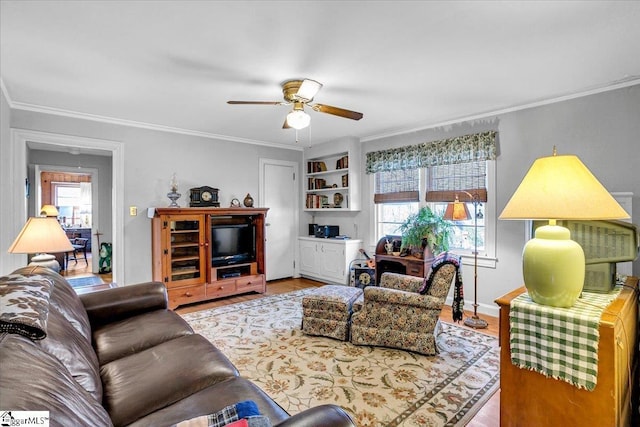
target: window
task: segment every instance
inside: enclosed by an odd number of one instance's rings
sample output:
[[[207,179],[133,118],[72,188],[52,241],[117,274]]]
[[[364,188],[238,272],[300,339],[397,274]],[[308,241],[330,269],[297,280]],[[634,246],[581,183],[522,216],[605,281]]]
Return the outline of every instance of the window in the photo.
[[[59,212],[59,217],[63,226],[78,226],[91,227],[91,214],[92,210],[91,201],[91,182],[51,182],[52,187],[54,203]]]
[[[486,263],[480,261],[480,265],[495,267],[495,178],[496,140],[498,135],[496,131],[483,132],[366,153],[365,172],[372,175],[372,184],[376,190],[374,198],[375,237],[377,241],[393,228],[393,233],[398,234],[397,227],[409,213],[417,211],[424,203],[429,203],[432,210],[443,213],[447,205],[458,197],[473,214],[471,220],[454,221],[455,237],[450,249],[462,254],[472,254],[477,243],[479,256],[485,258]],[[407,190],[396,183],[408,177],[415,186]],[[425,194],[424,199],[415,195]],[[380,191],[388,187],[389,191]]]
[[[440,197],[448,200],[446,193],[450,191],[466,204],[471,217],[462,221],[453,221],[453,234],[450,250],[462,255],[473,256],[475,238],[474,215],[476,215],[477,225],[478,256],[485,259],[478,260],[480,266],[495,267],[495,224],[496,220],[495,205],[495,161],[481,161],[467,166],[455,165],[437,166],[414,170],[413,174],[418,193],[423,195],[429,193],[432,200],[436,200]],[[409,214],[417,212],[422,205],[428,205],[436,212],[443,214],[449,201],[426,201],[424,197],[414,200],[395,200],[390,196],[377,196],[374,210],[375,224],[375,242],[386,235],[399,235],[398,227]],[[377,194],[383,186],[383,182],[391,177],[383,172],[372,174],[373,186]],[[470,190],[469,194],[476,195],[476,201],[461,191],[452,190],[448,188],[466,188],[472,190],[479,187],[487,190],[476,193]],[[474,182],[465,184],[461,175],[473,175]]]

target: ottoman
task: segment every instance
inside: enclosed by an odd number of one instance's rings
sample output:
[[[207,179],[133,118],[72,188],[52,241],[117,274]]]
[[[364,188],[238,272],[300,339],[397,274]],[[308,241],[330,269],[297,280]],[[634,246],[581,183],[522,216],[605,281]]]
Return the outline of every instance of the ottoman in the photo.
[[[349,339],[350,323],[353,302],[364,293],[361,288],[338,285],[326,285],[315,290],[314,293],[303,297],[302,304],[303,309],[302,332],[309,335],[315,335],[328,337],[345,341]]]

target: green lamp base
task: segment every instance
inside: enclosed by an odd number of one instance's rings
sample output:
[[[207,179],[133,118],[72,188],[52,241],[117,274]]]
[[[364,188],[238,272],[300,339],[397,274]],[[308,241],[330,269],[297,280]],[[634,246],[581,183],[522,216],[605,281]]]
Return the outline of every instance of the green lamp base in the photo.
[[[557,307],[572,307],[582,291],[585,277],[585,257],[582,247],[570,238],[570,232],[567,228],[555,225],[546,225],[536,229],[534,238],[525,245],[523,253],[523,271],[525,286],[532,300],[539,304]]]

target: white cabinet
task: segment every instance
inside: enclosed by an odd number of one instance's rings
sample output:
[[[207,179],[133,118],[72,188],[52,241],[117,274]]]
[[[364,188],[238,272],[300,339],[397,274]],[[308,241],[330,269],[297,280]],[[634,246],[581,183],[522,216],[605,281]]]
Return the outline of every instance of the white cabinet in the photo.
[[[299,237],[299,245],[300,261],[299,269],[300,275],[329,283],[348,284],[349,280],[349,265],[351,261],[359,257],[359,250],[362,244],[362,240],[346,239],[348,240],[330,239],[326,239],[311,237]]]
[[[360,181],[361,165],[361,153],[359,140],[352,138],[346,138],[340,140],[326,143],[311,147],[305,150],[305,179],[303,183],[304,189],[304,211],[310,211],[344,210],[357,211],[361,209]]]

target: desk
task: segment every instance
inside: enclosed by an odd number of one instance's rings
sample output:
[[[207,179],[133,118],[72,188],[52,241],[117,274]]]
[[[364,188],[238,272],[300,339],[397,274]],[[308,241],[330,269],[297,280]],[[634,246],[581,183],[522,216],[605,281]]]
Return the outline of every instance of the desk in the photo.
[[[570,425],[583,426],[630,426],[637,407],[637,402],[632,405],[632,385],[636,385],[638,369],[637,363],[638,279],[630,276],[625,283],[635,289],[624,288],[616,300],[611,303],[600,318],[599,332],[597,385],[592,392],[575,387],[565,382],[546,377],[538,373],[516,367],[511,363],[509,314],[511,301],[526,290],[523,286],[497,299],[496,303],[500,306],[500,379],[501,383],[500,406],[500,426]]]
[[[375,254],[376,268],[376,283],[380,283],[380,276],[385,272],[394,272],[419,277],[423,277],[428,270],[434,258],[426,259],[421,259],[410,255],[405,257],[396,256],[384,254]]]
[[[429,270],[434,258],[430,251],[424,250],[423,258],[419,258],[409,255],[404,257],[388,254],[385,248],[385,244],[389,242],[393,244],[394,250],[400,251],[402,236],[385,236],[378,241],[375,251],[376,271],[376,283],[380,283],[380,278],[383,272],[391,272],[420,277],[424,277]]]

